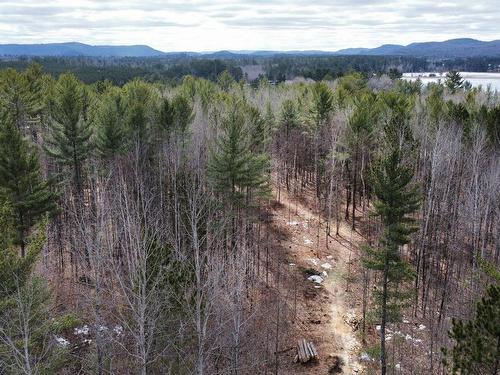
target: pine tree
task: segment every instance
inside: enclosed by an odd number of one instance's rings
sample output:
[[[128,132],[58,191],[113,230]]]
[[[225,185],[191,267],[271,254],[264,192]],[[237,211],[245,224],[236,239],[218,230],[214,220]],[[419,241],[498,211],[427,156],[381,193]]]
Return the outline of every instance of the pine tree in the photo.
[[[187,131],[188,127],[192,122],[194,118],[193,107],[191,103],[188,98],[183,95],[178,95],[173,98],[172,103],[174,110],[174,122],[176,130],[183,134]]]
[[[291,130],[298,126],[299,120],[296,107],[293,101],[288,99],[283,101],[281,109],[280,117],[280,121],[281,127],[285,129],[286,142],[288,142]]]
[[[475,318],[469,321],[453,319],[452,324],[452,328],[448,336],[456,342],[449,354],[447,349],[443,349],[445,357],[451,355],[452,365],[445,360],[445,365],[449,366],[453,374],[474,375],[483,375],[487,374],[496,375],[500,369],[500,286],[493,284],[488,287],[486,295],[477,303]]]
[[[168,135],[173,131],[175,120],[176,115],[174,106],[171,100],[167,97],[161,99],[162,100],[160,104],[159,119],[160,131],[162,134],[166,134]]]
[[[0,77],[0,105],[15,121],[18,128],[22,130],[27,129],[27,120],[39,116],[44,107],[43,94],[43,76],[40,64],[35,63],[30,65],[26,71],[20,73],[12,69],[8,69],[3,72]],[[36,129],[32,129],[32,133],[36,134]]]
[[[229,91],[231,88],[235,83],[235,81],[232,75],[226,70],[225,70],[219,74],[217,78],[217,81],[222,90],[227,91]]]
[[[325,82],[318,82],[314,84],[312,91],[312,101],[309,113],[312,127],[313,125],[313,132],[317,132],[325,123],[330,117],[334,107],[333,93]]]
[[[92,129],[89,122],[85,120],[84,108],[85,104],[85,95],[82,90],[78,81],[72,74],[62,74],[57,82],[51,110],[51,115],[53,120],[50,126],[50,135],[45,148],[48,155],[52,157],[63,167],[68,167],[71,175],[75,197],[78,205],[83,198],[84,178],[84,164],[88,157],[93,147],[90,139],[92,134]]]
[[[457,91],[457,89],[462,88],[464,83],[464,81],[461,76],[459,72],[455,71],[451,71],[446,74],[446,79],[445,84],[448,89],[453,93]]]
[[[123,88],[123,104],[125,111],[124,117],[127,136],[129,145],[133,145],[133,147],[138,147],[138,150],[142,153],[146,152],[151,144],[155,135],[153,126],[158,124],[155,122],[156,108],[156,92],[151,86],[144,82],[139,80],[135,80],[126,84]]]
[[[20,130],[14,125],[14,121],[9,120],[9,116],[3,114],[0,126],[0,199],[11,204],[15,230],[14,243],[21,247],[21,256],[25,257],[26,238],[34,224],[47,213],[55,210],[54,196],[48,183],[42,180],[39,162],[36,154],[23,138]]]
[[[23,257],[19,257],[16,247],[16,229],[14,210],[10,202],[4,200],[0,202],[0,315],[4,308],[8,306],[8,298],[14,294],[18,288],[24,286],[30,276],[36,260],[43,246],[45,239],[45,228],[43,218],[37,224],[41,224],[33,235],[27,239],[27,254]]]
[[[44,372],[50,365],[50,349],[48,344],[50,336],[50,321],[48,317],[48,300],[50,296],[47,288],[42,280],[32,274],[32,270],[45,241],[45,226],[43,220],[34,235],[27,242],[27,256],[19,257],[15,248],[12,244],[9,234],[15,232],[14,224],[11,219],[12,215],[12,209],[6,201],[0,207],[0,349],[0,373],[32,374]]]
[[[266,148],[268,144],[269,132],[266,120],[262,117],[260,112],[257,108],[250,106],[248,109],[248,116],[250,131],[251,145],[251,149],[256,152],[263,152]]]
[[[234,108],[223,121],[222,125],[223,129],[223,133],[217,141],[217,145],[212,152],[209,167],[209,175],[215,190],[226,196],[233,205],[240,206],[245,203],[245,199],[250,190],[255,197],[266,195],[269,191],[269,177],[267,173],[269,169],[269,159],[267,155],[263,153],[254,153],[251,149],[251,142],[248,130],[245,123],[245,119],[240,109]]]
[[[378,121],[378,110],[375,95],[370,93],[364,93],[355,98],[355,109],[348,121],[347,144],[349,149],[350,159],[350,186],[348,192],[350,192],[350,196],[347,201],[352,201],[352,229],[355,229],[356,194],[358,189],[358,185],[359,165],[364,165],[364,155],[372,149],[371,145],[374,139],[376,127],[375,126]],[[348,204],[346,210],[346,219],[348,216]]]
[[[367,255],[364,261],[366,267],[381,273],[381,290],[375,291],[375,302],[381,318],[381,357],[382,375],[386,374],[385,332],[387,323],[399,320],[400,311],[408,297],[404,292],[403,283],[411,279],[413,272],[408,263],[401,258],[401,248],[410,241],[409,235],[416,229],[412,226],[412,220],[409,216],[418,209],[418,196],[416,188],[409,186],[413,176],[411,169],[402,163],[400,148],[394,144],[392,148],[373,170],[373,190],[377,200],[374,204],[376,216],[380,217],[383,227],[383,232],[379,240],[379,248],[366,247]]]
[[[96,126],[96,146],[99,156],[104,159],[108,159],[124,150],[126,134],[123,118],[124,109],[119,91],[111,91],[104,95],[98,106],[95,118]]]
[[[310,130],[313,139],[314,151],[314,164],[316,180],[316,194],[318,199],[320,195],[322,176],[323,171],[320,164],[324,155],[320,155],[319,136],[324,126],[331,116],[334,106],[334,100],[332,92],[326,83],[322,82],[318,82],[314,84],[312,91],[312,102],[309,112],[311,129]]]

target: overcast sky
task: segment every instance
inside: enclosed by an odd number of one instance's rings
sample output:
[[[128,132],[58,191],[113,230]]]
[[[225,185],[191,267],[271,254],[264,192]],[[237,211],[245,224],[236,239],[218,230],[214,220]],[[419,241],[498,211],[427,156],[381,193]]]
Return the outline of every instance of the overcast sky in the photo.
[[[500,8],[498,0],[463,0],[459,1],[425,0],[258,0],[210,0],[188,1],[154,0],[0,0],[0,43],[40,43],[76,41],[92,44],[146,44],[164,51],[253,50],[257,49],[274,50],[335,50],[348,47],[374,47],[386,43],[405,44],[421,41],[439,41],[460,37],[469,37],[484,40],[500,39]]]

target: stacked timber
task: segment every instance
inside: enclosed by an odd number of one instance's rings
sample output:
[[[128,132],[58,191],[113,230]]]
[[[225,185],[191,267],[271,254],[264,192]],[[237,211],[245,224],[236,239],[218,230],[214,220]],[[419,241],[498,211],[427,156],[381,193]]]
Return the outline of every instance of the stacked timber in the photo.
[[[317,360],[318,358],[318,353],[313,343],[311,342],[306,341],[305,339],[302,339],[298,341],[297,346],[297,354],[295,358],[295,362],[306,363],[312,360]]]

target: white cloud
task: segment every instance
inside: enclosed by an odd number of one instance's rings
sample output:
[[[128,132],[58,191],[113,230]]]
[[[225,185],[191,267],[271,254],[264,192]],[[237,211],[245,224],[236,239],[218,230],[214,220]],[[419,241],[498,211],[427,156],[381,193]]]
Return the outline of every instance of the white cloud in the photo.
[[[386,43],[406,44],[417,41],[442,40],[458,37],[470,37],[486,40],[499,39],[498,20],[500,16],[500,10],[495,1],[455,1],[357,0],[200,0],[196,1],[124,0],[45,0],[20,0],[16,1],[0,1],[0,42],[5,43],[34,43],[76,41],[93,44],[146,44],[165,51],[193,50],[200,51],[227,49],[272,49],[276,50],[309,49],[334,50],[349,47],[373,47]]]

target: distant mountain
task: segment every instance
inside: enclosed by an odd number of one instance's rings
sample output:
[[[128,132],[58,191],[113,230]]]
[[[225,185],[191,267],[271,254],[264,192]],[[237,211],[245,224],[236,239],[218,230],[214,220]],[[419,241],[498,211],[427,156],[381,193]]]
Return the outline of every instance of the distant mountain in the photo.
[[[225,59],[233,59],[245,57],[301,56],[361,55],[376,56],[410,56],[448,58],[486,56],[493,57],[500,56],[500,40],[486,42],[468,38],[447,40],[443,42],[433,42],[413,43],[406,46],[391,44],[382,45],[376,48],[352,48],[344,49],[334,52],[314,50],[296,51],[253,51],[249,50],[231,51],[226,50],[210,52],[163,52],[144,45],[118,46],[94,46],[76,42],[43,44],[8,44],[0,45],[0,56],[68,56],[111,57],[150,57],[161,56],[175,58],[197,57]]]
[[[161,56],[166,53],[154,49],[148,46],[144,45],[116,46],[109,46],[105,45],[95,46],[74,42],[68,43],[32,44],[8,44],[0,45],[0,55],[7,56],[68,56],[111,57],[144,57]]]
[[[433,42],[413,43],[406,46],[390,44],[371,49],[361,48],[353,48],[337,51],[336,55],[377,55],[384,56],[388,55],[405,56],[438,57],[446,57],[450,58],[463,57],[490,56],[500,56],[500,40],[496,40],[488,42],[467,38],[449,40],[442,42]]]

